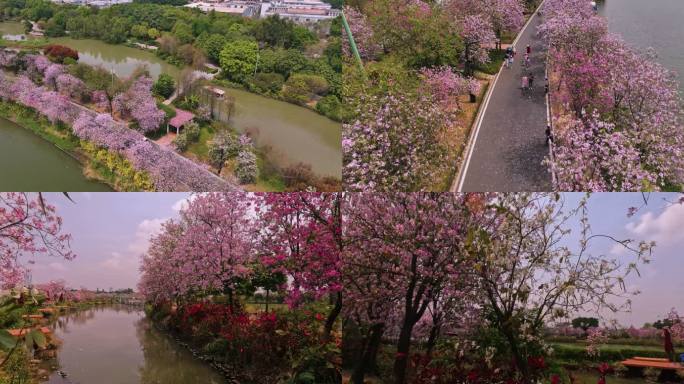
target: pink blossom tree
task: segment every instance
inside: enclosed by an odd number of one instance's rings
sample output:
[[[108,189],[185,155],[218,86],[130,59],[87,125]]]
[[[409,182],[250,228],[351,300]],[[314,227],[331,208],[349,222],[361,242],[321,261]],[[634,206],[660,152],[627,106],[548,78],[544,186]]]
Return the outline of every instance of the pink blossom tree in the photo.
[[[624,279],[637,273],[640,264],[648,262],[655,243],[614,238],[611,234],[593,233],[589,222],[586,197],[575,206],[568,206],[560,194],[496,194],[487,199],[483,217],[466,251],[475,264],[474,270],[484,302],[484,309],[489,315],[488,328],[497,331],[507,344],[509,352],[499,357],[504,364],[513,354],[516,379],[525,384],[535,382],[537,374],[532,363],[541,356],[529,355],[530,351],[543,349],[542,328],[545,323],[564,318],[576,311],[593,311],[606,310],[615,312],[629,308],[630,298],[639,292],[627,289]],[[592,252],[597,242],[613,244],[625,250],[625,254],[619,258]],[[577,245],[569,242],[569,225],[579,225]]]
[[[70,248],[71,235],[62,232],[62,218],[56,214],[54,206],[46,204],[42,196],[32,197],[26,193],[10,193],[0,193],[0,282],[3,287],[13,286],[21,282],[25,272],[29,269],[26,264],[34,264],[36,255],[44,255],[62,258],[69,260],[73,259],[75,255]],[[29,258],[25,263],[21,261],[23,257]]]
[[[157,107],[156,102],[152,94],[152,79],[146,76],[141,76],[134,81],[127,91],[116,96],[113,101],[113,106],[114,112],[118,113],[124,118],[132,118],[137,122],[140,129],[143,133],[153,132],[158,129],[165,117],[165,113]]]
[[[416,95],[403,91],[391,90],[384,95],[360,95],[358,99],[358,115],[352,123],[343,125],[343,138],[342,143],[344,163],[343,177],[349,190],[419,190],[425,188],[445,164],[446,149],[444,139],[445,131],[455,123],[455,115],[433,100],[430,94]]]
[[[341,228],[341,195],[334,193],[303,193],[263,194],[257,204],[261,235],[262,263],[266,266],[277,269],[291,278],[291,282],[288,286],[288,301],[291,306],[298,306],[305,295],[310,295],[315,299],[329,297],[332,305],[324,326],[324,337],[328,338],[342,309],[341,260],[340,255],[342,247]]]
[[[554,116],[555,156],[546,162],[558,175],[556,188],[561,190],[622,191],[657,190],[676,188],[684,183],[684,159],[681,155],[684,147],[684,126],[681,119],[683,109],[677,83],[670,72],[656,62],[653,52],[639,53],[630,48],[619,38],[608,33],[607,22],[595,14],[588,3],[581,0],[550,0],[545,3],[545,21],[538,29],[550,47],[549,55],[552,78],[556,83],[551,94],[553,103],[561,107],[558,116]]]
[[[377,342],[386,328],[396,326],[398,331],[394,372],[394,383],[405,384],[410,351],[416,325],[426,316],[430,319],[429,333],[433,333],[433,343],[439,332],[443,314],[450,313],[449,306],[456,303],[443,298],[458,296],[454,293],[469,282],[465,272],[468,262],[463,256],[466,232],[471,216],[465,203],[466,195],[412,193],[396,193],[392,194],[359,194],[348,196],[345,205],[345,244],[343,262],[345,281],[345,296],[350,308],[346,310],[352,315],[372,322],[361,358],[372,360],[372,354],[377,353]],[[369,365],[361,363],[357,366],[353,376],[356,383],[363,383],[363,376]],[[396,325],[385,324],[391,319],[396,320]]]

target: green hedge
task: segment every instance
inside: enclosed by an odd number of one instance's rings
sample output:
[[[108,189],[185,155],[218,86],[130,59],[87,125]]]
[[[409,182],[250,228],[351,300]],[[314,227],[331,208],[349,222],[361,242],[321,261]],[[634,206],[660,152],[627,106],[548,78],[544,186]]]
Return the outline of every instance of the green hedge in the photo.
[[[617,362],[637,356],[643,357],[662,358],[666,357],[663,351],[653,348],[647,348],[636,346],[614,345],[605,345],[599,348],[599,356],[595,357],[591,357],[586,353],[585,345],[579,344],[574,345],[560,344],[551,344],[554,350],[553,356],[561,360],[582,362],[583,361]]]

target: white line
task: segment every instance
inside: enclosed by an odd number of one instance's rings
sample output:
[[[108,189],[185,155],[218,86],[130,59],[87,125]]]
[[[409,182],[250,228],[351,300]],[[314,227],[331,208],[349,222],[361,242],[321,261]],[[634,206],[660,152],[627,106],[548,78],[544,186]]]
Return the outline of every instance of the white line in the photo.
[[[492,85],[488,90],[483,107],[478,114],[477,123],[474,131],[471,135],[467,152],[466,160],[460,170],[456,182],[452,186],[449,192],[462,192],[463,187],[466,177],[470,162],[477,140],[483,119],[490,100],[500,75],[505,67],[502,65],[497,74]],[[517,43],[538,13],[545,1],[542,1],[514,40],[511,46],[515,47]]]

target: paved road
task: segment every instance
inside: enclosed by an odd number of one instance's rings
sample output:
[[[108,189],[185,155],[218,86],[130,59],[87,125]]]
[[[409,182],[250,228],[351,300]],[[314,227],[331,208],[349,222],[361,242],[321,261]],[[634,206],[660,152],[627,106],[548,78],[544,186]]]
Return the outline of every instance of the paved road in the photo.
[[[513,191],[552,191],[551,176],[546,166],[542,165],[542,161],[549,152],[545,142],[546,108],[544,89],[545,57],[544,46],[537,35],[536,28],[541,22],[540,16],[535,15],[521,35],[516,45],[517,53],[514,65],[508,69],[504,68],[496,81],[488,104],[485,108],[481,124],[476,132],[469,157],[466,157],[466,167],[456,186],[456,190],[473,192],[486,191],[502,192]],[[531,71],[535,78],[532,90],[524,96],[521,89],[521,75]],[[532,47],[531,64],[528,70],[524,70],[522,64],[527,44]]]

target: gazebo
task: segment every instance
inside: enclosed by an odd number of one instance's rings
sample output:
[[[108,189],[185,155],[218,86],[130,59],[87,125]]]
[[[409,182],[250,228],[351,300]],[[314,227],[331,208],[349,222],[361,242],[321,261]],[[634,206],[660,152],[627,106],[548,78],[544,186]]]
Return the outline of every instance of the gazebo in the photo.
[[[167,125],[167,133],[169,133],[171,127],[175,128],[177,135],[181,128],[185,125],[193,120],[195,116],[191,112],[183,110],[176,108],[176,115],[171,119]]]

